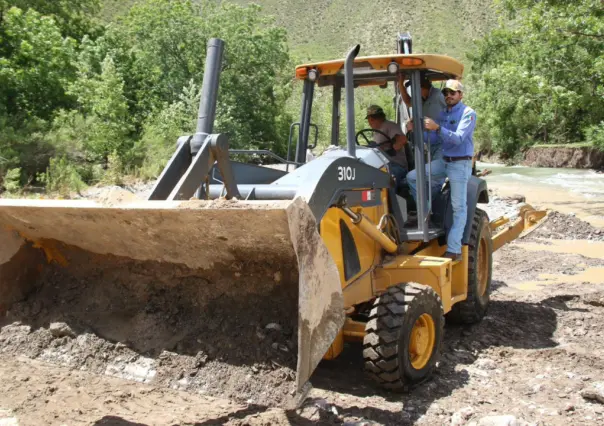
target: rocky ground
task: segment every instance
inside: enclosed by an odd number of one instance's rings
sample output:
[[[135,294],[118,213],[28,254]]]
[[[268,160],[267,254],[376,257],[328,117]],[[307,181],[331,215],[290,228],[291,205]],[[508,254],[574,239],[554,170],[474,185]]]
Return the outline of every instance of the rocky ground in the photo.
[[[442,359],[430,380],[404,394],[387,393],[374,386],[362,373],[362,347],[351,343],[337,360],[322,362],[311,379],[313,386],[304,404],[298,409],[267,406],[261,398],[241,398],[231,394],[219,399],[208,396],[208,386],[195,385],[198,370],[206,365],[227,370],[229,365],[213,365],[216,361],[202,353],[183,353],[177,347],[150,355],[127,345],[103,339],[90,330],[76,329],[61,321],[37,324],[17,320],[9,315],[0,325],[0,382],[4,384],[0,399],[0,425],[308,425],[312,424],[375,425],[604,425],[604,243],[603,232],[574,217],[552,212],[549,220],[529,235],[503,247],[494,254],[492,301],[487,315],[481,323],[471,326],[446,325]],[[253,384],[260,378],[276,386],[293,380],[278,362],[271,369],[250,367],[249,375],[237,374],[237,380],[249,382],[251,391],[263,392]],[[520,200],[499,198],[493,193],[487,210],[491,219],[503,215],[513,219]],[[264,324],[256,330],[258,336],[276,343],[276,354],[288,348],[279,346],[281,329],[277,324]]]

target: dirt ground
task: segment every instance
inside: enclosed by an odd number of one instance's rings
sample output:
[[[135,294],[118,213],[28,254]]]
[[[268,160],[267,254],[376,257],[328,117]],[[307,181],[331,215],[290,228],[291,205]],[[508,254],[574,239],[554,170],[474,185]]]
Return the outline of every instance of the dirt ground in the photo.
[[[246,328],[246,337],[255,346],[234,348],[230,362],[212,356],[213,345],[226,345],[227,342],[177,339],[184,325],[179,321],[195,303],[183,299],[163,329],[142,329],[129,339],[101,339],[92,325],[96,320],[85,321],[87,312],[105,312],[103,333],[121,337],[119,317],[109,321],[113,309],[102,293],[124,291],[116,280],[115,288],[89,288],[89,295],[94,296],[100,305],[85,304],[85,299],[71,299],[67,290],[78,283],[55,278],[54,284],[15,307],[0,321],[0,425],[604,425],[604,232],[574,217],[556,213],[531,235],[505,246],[494,254],[493,291],[488,314],[481,323],[466,327],[446,325],[443,355],[433,378],[405,394],[388,393],[376,387],[363,376],[362,347],[351,343],[337,360],[321,363],[311,379],[313,388],[301,409],[282,408],[292,383],[290,352],[293,348],[292,331],[265,315]],[[144,325],[166,301],[157,295],[144,294],[145,306],[149,308],[139,320]],[[252,366],[240,366],[239,351],[253,351],[260,361]],[[134,267],[149,286],[151,266],[121,265],[131,271]],[[188,343],[163,349],[156,343],[173,332],[172,341]],[[217,398],[208,396],[208,389],[221,379],[221,389],[230,390]],[[73,315],[55,316],[51,307],[58,304]],[[232,384],[225,377],[236,370]],[[219,332],[223,324],[209,324]]]

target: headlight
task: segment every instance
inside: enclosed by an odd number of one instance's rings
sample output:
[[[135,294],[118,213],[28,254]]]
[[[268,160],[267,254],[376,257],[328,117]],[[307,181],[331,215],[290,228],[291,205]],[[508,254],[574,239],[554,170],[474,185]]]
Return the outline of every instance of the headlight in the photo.
[[[390,74],[394,74],[398,73],[399,69],[399,67],[398,63],[394,62],[392,62],[388,64],[387,69]]]

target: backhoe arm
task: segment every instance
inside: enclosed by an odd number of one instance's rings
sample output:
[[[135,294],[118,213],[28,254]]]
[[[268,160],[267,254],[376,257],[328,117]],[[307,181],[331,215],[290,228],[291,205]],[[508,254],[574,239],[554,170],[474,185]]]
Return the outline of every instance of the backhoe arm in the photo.
[[[493,251],[497,250],[507,243],[516,239],[525,231],[530,232],[536,229],[547,215],[546,211],[535,210],[532,206],[527,204],[521,207],[518,217],[511,225],[494,235],[492,239],[493,245]],[[502,217],[491,222],[490,224],[492,231],[494,231],[503,225],[509,222],[509,219]]]

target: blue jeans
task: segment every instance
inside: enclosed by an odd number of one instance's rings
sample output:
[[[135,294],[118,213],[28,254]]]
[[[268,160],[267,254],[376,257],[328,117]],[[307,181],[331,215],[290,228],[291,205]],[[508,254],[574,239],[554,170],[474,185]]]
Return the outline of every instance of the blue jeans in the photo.
[[[432,185],[432,191],[441,187],[444,182],[446,177],[445,166],[444,160],[440,159],[431,161]],[[417,203],[417,170],[413,170],[407,174],[407,182],[408,182],[411,194]],[[426,178],[427,178],[429,172],[429,166],[427,163],[425,166]],[[426,186],[427,184],[427,179],[426,180]]]
[[[449,179],[451,192],[451,200],[453,212],[453,224],[447,236],[447,251],[456,254],[461,254],[462,243],[462,239],[467,219],[467,189],[468,183],[472,170],[472,160],[460,160],[462,161],[445,162],[446,175]]]
[[[395,179],[396,185],[396,190],[399,190],[404,183],[404,180],[407,175],[408,170],[404,167],[398,163],[393,162],[391,161],[389,165],[390,166],[390,170]]]

